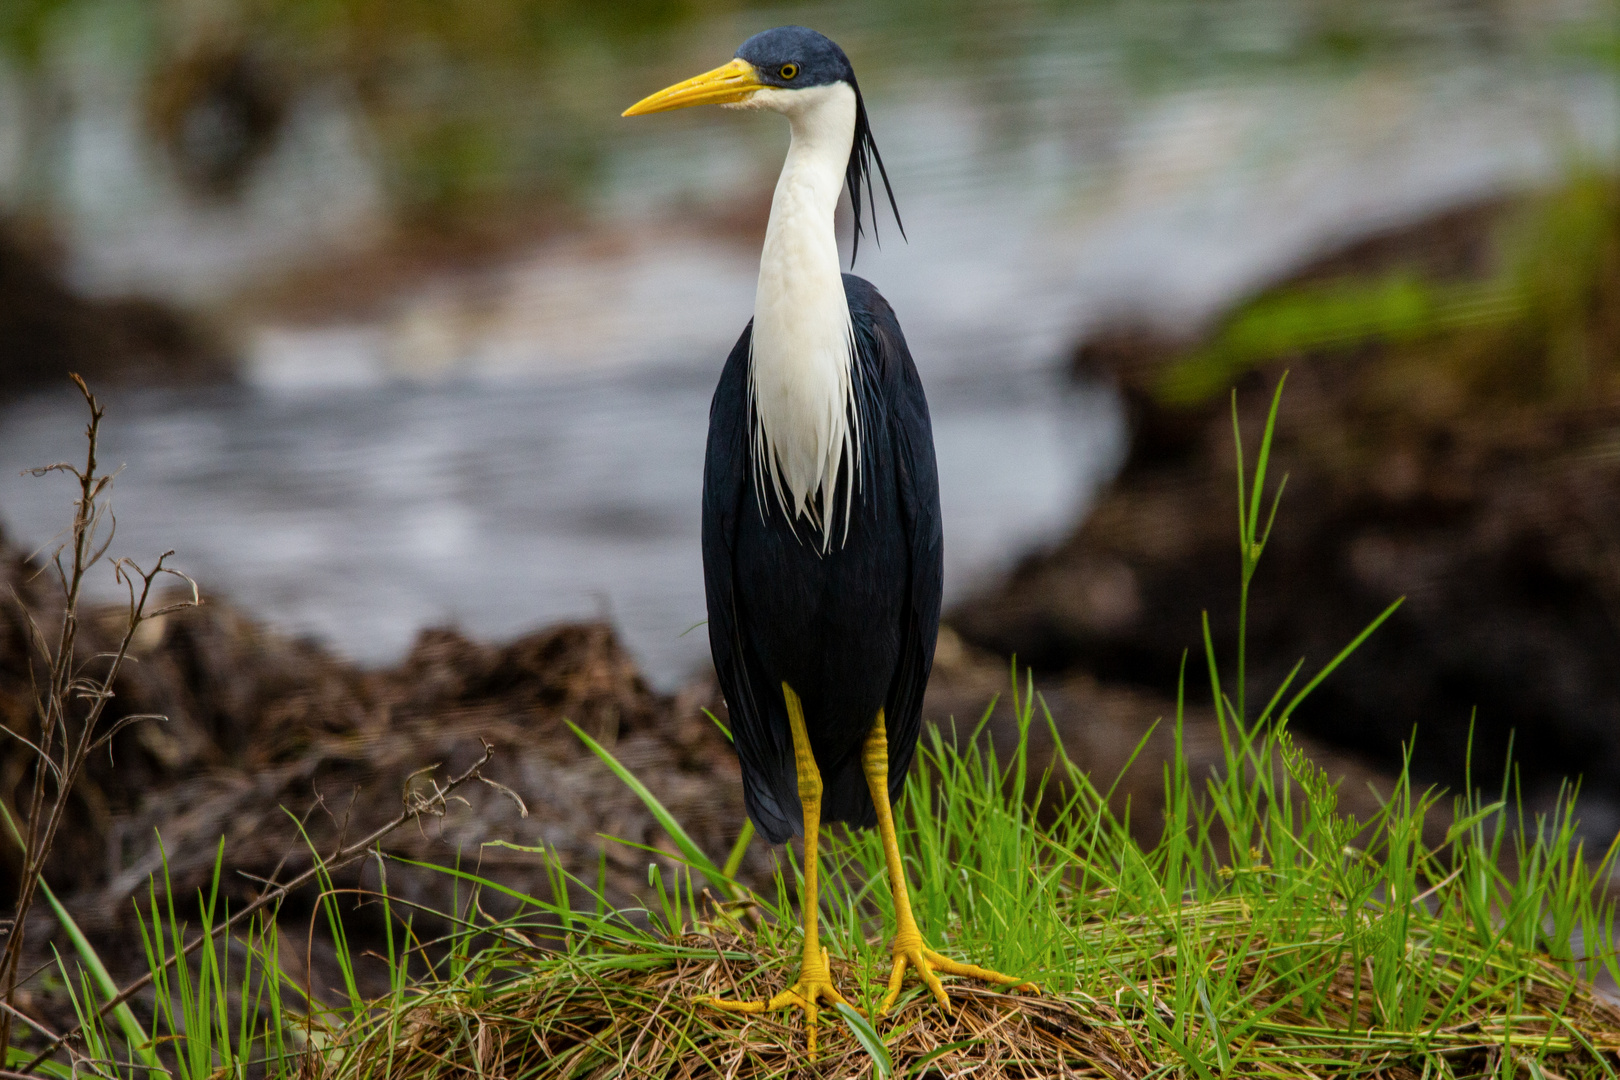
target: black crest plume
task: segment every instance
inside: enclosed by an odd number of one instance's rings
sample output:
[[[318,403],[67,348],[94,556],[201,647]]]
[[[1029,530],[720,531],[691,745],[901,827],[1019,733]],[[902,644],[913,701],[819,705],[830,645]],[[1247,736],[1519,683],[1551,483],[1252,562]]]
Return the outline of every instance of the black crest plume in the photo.
[[[870,167],[875,162],[902,238],[906,237],[892,188],[872,133],[860,91],[852,73],[847,78],[856,94],[856,116],[854,137],[846,173],[846,183],[850,194],[853,214],[853,227],[851,261],[853,268],[863,232],[862,197],[864,187],[870,211],[875,242],[877,239],[877,214]]]

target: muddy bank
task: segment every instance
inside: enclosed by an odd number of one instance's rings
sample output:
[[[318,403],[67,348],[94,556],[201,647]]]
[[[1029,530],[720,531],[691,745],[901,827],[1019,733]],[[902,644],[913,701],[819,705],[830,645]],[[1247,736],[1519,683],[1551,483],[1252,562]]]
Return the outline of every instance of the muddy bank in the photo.
[[[634,795],[598,764],[563,722],[567,716],[633,767],[706,849],[723,853],[737,834],[743,815],[737,767],[715,725],[701,711],[714,703],[704,685],[672,697],[651,693],[610,630],[602,625],[559,625],[498,646],[477,644],[448,629],[425,631],[405,661],[386,671],[361,671],[314,646],[273,635],[225,602],[213,600],[144,628],[110,714],[161,712],[168,720],[133,725],[89,765],[47,875],[122,977],[142,970],[131,902],[165,863],[181,902],[208,883],[218,845],[224,840],[224,890],[234,907],[257,895],[265,879],[285,880],[310,864],[308,842],[325,853],[396,816],[413,774],[432,766],[440,779],[475,762],[487,742],[494,754],[483,774],[518,795],[524,805],[495,787],[469,784],[443,816],[394,832],[381,846],[392,855],[441,864],[474,864],[512,889],[550,896],[542,855],[488,845],[492,840],[545,850],[584,881],[604,880],[611,902],[630,905],[646,885],[648,854],[630,845],[675,850]],[[0,717],[24,734],[34,728],[31,680],[20,607],[0,604]],[[436,911],[454,910],[455,883],[448,876],[390,866],[391,893]],[[41,575],[12,552],[4,574],[46,628],[59,619],[60,605]],[[0,795],[13,810],[26,793],[31,761],[19,743],[9,740],[0,750]],[[315,893],[292,897],[282,911],[285,933],[304,940]],[[49,941],[68,948],[47,912],[35,912],[30,952],[47,957]],[[119,612],[98,612],[82,656],[105,646],[119,625]],[[340,885],[376,885],[375,866],[339,880]],[[746,865],[754,877],[769,872],[769,855],[760,848]],[[15,892],[16,852],[5,852],[5,892]],[[367,915],[361,913],[356,928],[364,940]],[[317,967],[331,954],[318,944]]]
[[[77,372],[99,387],[127,383],[145,385],[186,384],[224,381],[233,377],[234,365],[224,342],[195,318],[158,301],[135,296],[105,299],[83,297],[66,282],[47,242],[16,223],[0,220],[0,399],[39,388],[62,386],[69,372]]]
[[[1190,649],[1189,693],[1208,702],[1199,615],[1208,610],[1217,654],[1229,665],[1236,655],[1239,561],[1231,406],[1225,389],[1234,383],[1251,466],[1272,388],[1288,370],[1271,473],[1289,479],[1251,599],[1249,712],[1268,697],[1300,656],[1311,674],[1395,598],[1407,598],[1395,615],[1298,713],[1295,726],[1322,741],[1392,767],[1415,732],[1414,770],[1424,778],[1454,786],[1464,782],[1471,730],[1475,781],[1497,782],[1510,745],[1533,805],[1569,776],[1583,778],[1588,826],[1612,836],[1620,797],[1620,400],[1620,265],[1615,194],[1607,182],[1587,182],[1552,196],[1455,212],[1336,251],[1233,313],[1205,341],[1173,342],[1127,326],[1098,336],[1078,350],[1077,374],[1114,381],[1130,401],[1133,437],[1125,470],[1088,520],[1054,550],[1028,558],[1007,581],[959,606],[949,617],[967,641],[1053,673],[1077,673],[1163,695],[1174,691],[1183,649]]]

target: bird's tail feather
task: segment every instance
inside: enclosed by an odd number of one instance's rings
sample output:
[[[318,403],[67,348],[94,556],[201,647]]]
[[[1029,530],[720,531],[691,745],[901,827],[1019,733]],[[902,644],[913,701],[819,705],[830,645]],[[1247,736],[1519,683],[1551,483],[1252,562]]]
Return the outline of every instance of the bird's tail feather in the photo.
[[[862,765],[860,748],[858,744],[854,751],[832,768],[824,771],[823,779],[824,787],[822,806],[822,823],[845,822],[853,828],[868,828],[876,825],[876,812],[867,785]]]
[[[750,784],[745,775],[742,787],[742,800],[748,809],[748,817],[767,844],[784,844],[805,830],[796,807],[792,808],[795,813],[781,813],[784,809],[766,784]]]

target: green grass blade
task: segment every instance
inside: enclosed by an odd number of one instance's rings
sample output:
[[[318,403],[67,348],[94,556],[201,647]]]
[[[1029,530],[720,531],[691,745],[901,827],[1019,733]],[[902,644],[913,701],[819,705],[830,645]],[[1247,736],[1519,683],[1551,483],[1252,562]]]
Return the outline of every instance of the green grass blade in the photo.
[[[975,1038],[953,1042],[941,1046],[918,1058],[911,1066],[907,1073],[908,1080],[921,1076],[933,1062],[950,1053],[970,1048],[981,1044],[984,1040]]]
[[[690,863],[697,868],[711,884],[729,900],[740,899],[740,889],[732,879],[713,863],[658,798],[610,752],[571,721],[563,720],[579,739],[640,799]]]
[[[1263,433],[1255,468],[1255,475],[1250,490],[1250,504],[1247,517],[1248,531],[1246,541],[1252,550],[1256,542],[1256,532],[1264,487],[1281,399],[1287,376],[1286,370],[1279,379],[1275,388]],[[1276,505],[1274,499],[1272,514],[1274,519]],[[1271,528],[1268,521],[1267,532]],[[1281,492],[1276,495],[1279,501]],[[1253,557],[1258,558],[1257,551]]]
[[[110,1001],[117,997],[119,989],[91,943],[45,881],[41,879],[38,884],[69,938],[80,961],[89,973],[104,1001]],[[165,1077],[169,1075],[153,1048],[151,1038],[141,1026],[128,1003],[124,1001],[113,1009],[112,1014],[130,1049],[143,1064],[154,1073]]]
[[[843,1002],[835,1002],[835,1008],[853,1035],[872,1058],[875,1073],[880,1080],[886,1080],[893,1074],[893,1064],[891,1056],[876,1030],[868,1020]]]
[[[1311,692],[1364,643],[1366,639],[1404,603],[1404,596],[1393,602],[1316,674],[1306,686],[1296,693],[1279,715],[1281,719],[1288,719],[1299,704],[1305,700]]]
[[[726,860],[720,872],[729,880],[734,880],[744,858],[748,847],[755,834],[755,830],[751,819],[745,819],[743,827]]]
[[[711,710],[704,708],[702,711],[720,731],[729,743],[734,743],[734,738],[732,732]]]

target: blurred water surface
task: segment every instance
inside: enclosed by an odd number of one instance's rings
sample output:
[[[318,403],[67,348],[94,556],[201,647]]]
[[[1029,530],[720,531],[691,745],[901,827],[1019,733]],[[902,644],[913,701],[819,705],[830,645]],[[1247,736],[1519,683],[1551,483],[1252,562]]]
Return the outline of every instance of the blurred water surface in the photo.
[[[1597,4],[1126,1],[1076,4],[817,4],[735,10],[629,5],[649,18],[623,25],[569,8],[531,38],[473,34],[455,20],[381,36],[385,80],[339,48],[294,50],[288,24],[242,24],[297,74],[274,133],[230,197],[198,194],[153,132],[145,87],[181,33],[139,3],[65,3],[40,22],[38,60],[0,76],[0,197],[58,223],[74,281],[91,292],[148,291],[214,313],[243,343],[247,380],[232,390],[109,393],[108,458],[130,464],[119,484],[120,552],[179,551],[179,564],[285,630],[313,635],[366,662],[397,657],[421,625],[455,620],[477,634],[504,635],[560,617],[610,615],[660,684],[684,678],[706,655],[696,526],[702,443],[711,383],[751,308],[759,231],[786,137],[779,118],[708,110],[624,121],[616,113],[644,93],[724,61],[747,33],[790,20],[823,28],[851,52],[906,223],[907,243],[880,212],[882,246],[862,244],[858,268],[894,302],[930,391],[940,455],[951,596],[1062,533],[1118,462],[1122,418],[1106,391],[1072,387],[1060,372],[1076,340],[1102,320],[1137,317],[1185,329],[1322,246],[1447,205],[1552,180],[1574,164],[1612,161],[1620,117]],[[240,300],[266,281],[363,248],[424,206],[444,214],[505,199],[554,205],[567,223],[482,264],[402,277],[381,302],[288,310]],[[72,453],[82,419],[67,394],[28,399],[0,411],[0,520],[28,544],[44,543],[68,512],[66,488],[15,473]],[[23,105],[45,83],[55,96],[48,138]],[[457,11],[504,11],[489,0]]]
[[[291,397],[252,392],[110,393],[104,461],[130,464],[117,483],[118,551],[149,556],[175,546],[178,565],[287,630],[316,636],[357,658],[376,663],[400,656],[421,626],[451,621],[484,636],[504,636],[561,618],[605,616],[615,620],[655,681],[675,685],[708,656],[704,620],[697,512],[712,369],[673,367],[636,376],[580,376],[510,385],[388,386]],[[932,393],[948,534],[948,573],[957,588],[1066,517],[1119,441],[1119,418],[1108,397],[1054,391],[1044,379],[937,382]],[[0,462],[80,457],[82,404],[65,395],[9,409],[0,428]],[[66,521],[73,493],[61,479],[21,478],[9,467],[0,484],[6,520],[34,544],[47,541],[49,525]]]

